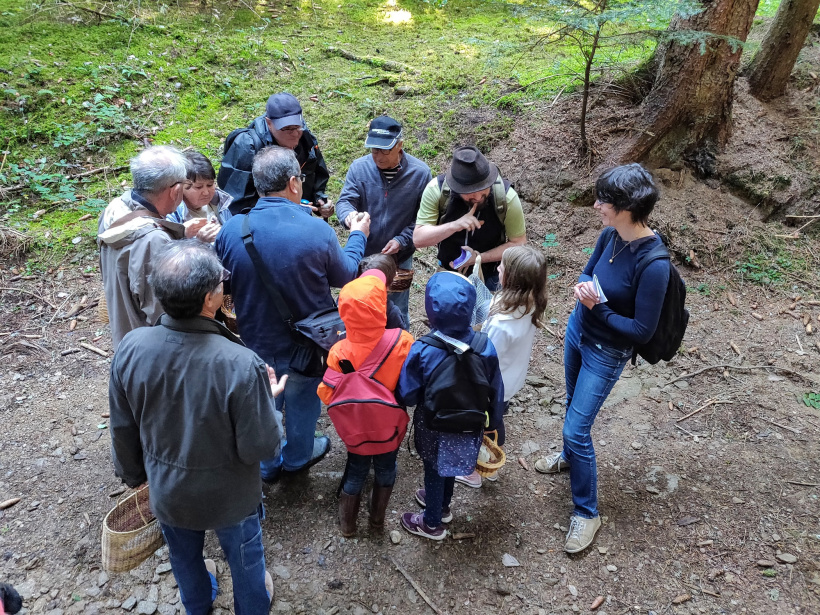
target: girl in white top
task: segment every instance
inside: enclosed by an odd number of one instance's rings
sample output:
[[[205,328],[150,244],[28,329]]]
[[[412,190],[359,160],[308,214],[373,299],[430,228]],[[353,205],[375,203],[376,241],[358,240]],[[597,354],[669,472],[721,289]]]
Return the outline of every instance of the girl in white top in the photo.
[[[542,318],[547,305],[547,277],[546,258],[543,252],[530,246],[513,246],[504,251],[498,271],[501,290],[493,298],[489,317],[482,329],[489,337],[496,349],[503,381],[505,405],[524,386],[536,330],[544,326]],[[474,471],[470,476],[456,477],[457,482],[476,488],[481,487],[482,477]],[[504,443],[504,433],[499,433],[499,446]],[[494,475],[488,480],[496,480],[498,476]]]

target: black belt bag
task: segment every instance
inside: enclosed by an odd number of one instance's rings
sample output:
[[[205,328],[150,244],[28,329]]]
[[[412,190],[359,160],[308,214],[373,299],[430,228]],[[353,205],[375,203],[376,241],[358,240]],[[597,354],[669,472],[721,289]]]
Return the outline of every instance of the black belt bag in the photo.
[[[249,224],[249,214],[245,214],[242,229],[242,240],[258,274],[282,319],[288,328],[295,343],[291,353],[289,368],[293,372],[309,377],[321,377],[325,372],[328,353],[331,347],[346,336],[345,326],[336,306],[321,309],[295,322],[291,311],[275,284],[255,247]]]

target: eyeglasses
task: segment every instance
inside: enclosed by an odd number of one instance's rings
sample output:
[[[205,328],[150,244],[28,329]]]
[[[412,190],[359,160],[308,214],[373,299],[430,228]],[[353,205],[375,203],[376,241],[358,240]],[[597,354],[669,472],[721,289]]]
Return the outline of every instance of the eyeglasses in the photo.
[[[184,189],[189,189],[193,186],[193,182],[189,180],[185,180],[183,181],[179,181],[174,183],[168,188],[172,188],[178,185],[182,184]]]
[[[292,132],[303,131],[303,127],[298,125],[294,125],[290,126],[286,126],[278,130],[282,131],[287,132]]]
[[[301,174],[297,176],[291,176],[297,178],[300,180],[300,182],[304,182],[306,180],[306,176],[305,174]]]

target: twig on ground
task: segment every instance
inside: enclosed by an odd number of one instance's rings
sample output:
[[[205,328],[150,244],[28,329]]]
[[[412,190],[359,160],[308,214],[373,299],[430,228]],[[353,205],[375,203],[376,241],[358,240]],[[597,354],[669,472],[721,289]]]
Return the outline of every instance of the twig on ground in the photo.
[[[767,417],[756,416],[755,418],[769,423],[773,425],[791,432],[795,434],[799,434],[801,433],[799,429],[794,428],[778,423],[771,419]]]
[[[90,344],[84,342],[80,342],[80,346],[103,357],[107,358],[109,356],[107,351],[101,349],[97,347]]]
[[[561,336],[550,328],[551,327],[545,326],[545,330],[549,332],[551,334],[562,343],[563,343],[563,337]]]
[[[680,422],[691,417],[700,412],[711,405],[720,404],[733,403],[733,400],[723,400],[711,399],[697,409],[686,415],[677,419],[676,418],[676,422]]]
[[[50,307],[55,310],[57,310],[57,308],[47,300],[41,296],[33,292],[18,288],[8,287],[0,287],[0,290],[9,291],[14,291],[26,294],[34,297],[40,300],[45,303]]]
[[[811,483],[796,481],[787,480],[786,483],[798,486],[813,487],[815,487],[820,486],[820,484],[816,483]]]
[[[441,615],[441,612],[434,604],[423,590],[417,583],[395,560],[391,555],[390,560],[395,567],[405,578],[418,593],[427,604],[437,615]]]
[[[770,369],[799,377],[814,384],[819,384],[816,380],[811,377],[796,371],[773,365],[740,366],[728,364],[718,364],[705,367],[691,373],[685,373],[668,382],[662,386],[667,386],[681,380],[689,379],[706,371],[717,369],[730,369],[740,371],[759,369]]]
[[[103,167],[83,172],[78,174],[65,176],[65,179],[70,180],[81,179],[93,175],[109,171],[117,172],[130,168],[126,165],[122,165],[115,167]],[[29,187],[29,183],[21,183],[6,188],[2,188],[2,192],[6,195],[23,190]],[[42,183],[54,183],[58,179],[45,179]]]

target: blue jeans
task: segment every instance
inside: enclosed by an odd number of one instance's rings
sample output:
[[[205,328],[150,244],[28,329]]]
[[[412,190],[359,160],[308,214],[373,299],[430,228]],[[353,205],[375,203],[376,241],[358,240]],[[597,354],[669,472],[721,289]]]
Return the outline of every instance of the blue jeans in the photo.
[[[397,306],[401,312],[406,326],[408,329],[410,324],[409,311],[409,300],[410,288],[406,290],[398,293],[388,293],[388,301]],[[413,269],[413,259],[412,256],[398,264],[399,269]]]
[[[374,468],[374,484],[378,487],[392,487],[396,481],[398,448],[394,451],[377,455],[361,455],[348,453],[343,490],[349,495],[357,495],[361,492],[370,470],[371,460]]]
[[[321,412],[321,404],[317,392],[322,377],[310,378],[288,371],[289,364],[287,360],[281,361],[276,360],[274,367],[278,378],[287,373],[288,379],[284,391],[275,401],[277,409],[284,413],[286,441],[279,458],[263,461],[261,465],[262,476],[265,480],[276,475],[281,465],[285,471],[297,471],[312,459],[316,424]]]
[[[262,505],[259,509],[237,524],[228,527],[214,529],[230,568],[233,583],[234,609],[236,615],[261,615],[269,613],[270,600],[265,587],[265,561],[260,520]],[[162,533],[168,545],[172,570],[179,587],[181,600],[188,615],[208,615],[216,595],[216,583],[206,570],[203,557],[205,531],[194,531],[161,524]]]
[[[575,312],[570,316],[565,335],[565,349],[564,358],[567,399],[567,407],[563,430],[563,457],[570,465],[570,479],[575,515],[586,518],[598,517],[597,480],[596,457],[591,437],[591,428],[600,409],[630,358],[632,349],[624,350],[591,342],[582,331]],[[579,303],[574,310],[588,309]]]
[[[425,502],[424,521],[427,526],[435,529],[441,525],[442,513],[443,509],[450,506],[453,494],[455,482],[455,477],[441,477],[433,467],[425,463],[424,468]]]

